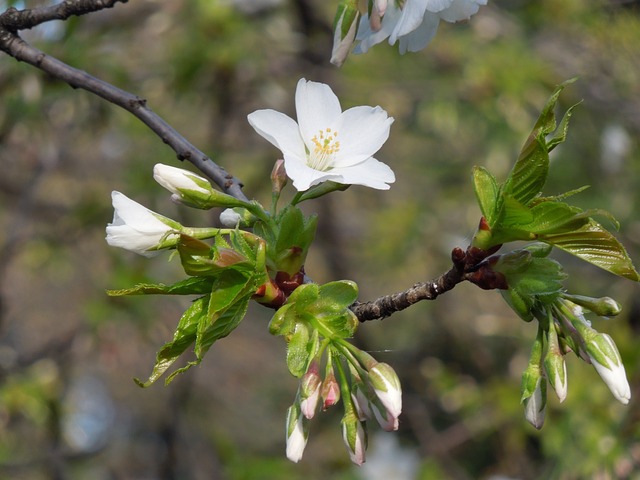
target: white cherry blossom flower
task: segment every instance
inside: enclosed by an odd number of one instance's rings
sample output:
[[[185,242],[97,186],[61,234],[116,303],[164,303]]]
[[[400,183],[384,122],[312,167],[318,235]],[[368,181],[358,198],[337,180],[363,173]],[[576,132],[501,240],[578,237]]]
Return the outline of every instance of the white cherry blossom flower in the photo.
[[[399,42],[400,53],[415,52],[423,49],[436,34],[440,20],[452,23],[468,19],[479,10],[480,5],[486,5],[487,0],[407,0],[401,9],[395,1],[388,2],[384,13],[377,11],[370,16],[366,15],[361,18],[359,30],[356,39],[361,42],[354,48],[354,53],[365,53],[373,46],[387,39],[392,46]],[[378,20],[382,15],[382,22]]]
[[[109,245],[122,248],[149,257],[159,254],[158,249],[170,233],[182,229],[180,224],[148,209],[142,205],[130,199],[125,195],[117,191],[112,191],[112,202],[114,209],[114,215],[113,222],[106,227],[106,240]]]
[[[372,157],[388,138],[390,126],[393,121],[381,107],[358,106],[342,111],[339,101],[328,85],[301,79],[297,85],[295,100],[296,104],[297,122],[286,115],[270,109],[256,111],[248,115],[248,121],[257,133],[281,150],[287,175],[292,179],[294,187],[299,191],[304,191],[317,184],[328,181],[344,184],[356,184],[378,189],[389,189],[389,184],[395,181],[394,173],[388,166]]]

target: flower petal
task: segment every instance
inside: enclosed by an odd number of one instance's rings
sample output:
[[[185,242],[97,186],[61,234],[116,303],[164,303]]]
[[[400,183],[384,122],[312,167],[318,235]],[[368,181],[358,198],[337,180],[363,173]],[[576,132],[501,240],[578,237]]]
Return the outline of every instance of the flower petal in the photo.
[[[364,16],[361,18],[356,40],[361,42],[352,50],[356,54],[366,53],[371,47],[382,42],[387,39],[394,29],[401,15],[401,10],[395,6],[395,2],[390,2],[387,7],[385,15],[382,19],[381,28],[376,31],[372,30],[369,16]]]
[[[436,14],[427,12],[424,17],[423,22],[417,29],[404,36],[400,37],[399,46],[400,54],[403,54],[407,52],[417,52],[425,48],[428,43],[432,40],[436,33],[439,25],[440,17]]]
[[[408,0],[402,10],[402,13],[389,39],[389,44],[394,45],[398,38],[411,32],[418,28],[423,21],[428,2],[425,0]]]
[[[295,100],[297,116],[301,136],[305,143],[309,142],[319,131],[331,126],[340,115],[341,111],[339,100],[328,85],[301,79],[297,85]]]
[[[360,106],[346,110],[332,127],[339,134],[340,150],[336,155],[334,167],[339,168],[357,164],[369,158],[379,150],[389,137],[389,131],[394,119],[388,116],[386,111],[379,107]]]
[[[339,183],[361,185],[376,189],[385,190],[390,189],[389,183],[395,182],[395,177],[394,173],[389,166],[372,157],[359,164],[343,168],[336,168],[327,173],[333,174],[333,178],[328,179]]]
[[[426,10],[430,12],[436,13],[446,9],[446,8],[451,7],[449,6],[457,0],[427,0]]]
[[[292,119],[286,115],[271,109],[257,110],[247,116],[248,121],[255,131],[279,149],[283,154],[288,153],[304,154],[304,144],[300,136],[298,124]]]
[[[308,166],[297,157],[284,154],[285,165],[285,169],[289,178],[291,178],[293,182],[293,186],[299,191],[303,191],[307,190],[312,186],[327,180],[339,181],[333,172],[325,172],[313,169]]]
[[[448,8],[439,12],[439,16],[444,20],[451,23],[463,20],[468,20],[473,15],[478,12],[480,5],[486,5],[486,0],[454,0]]]
[[[152,211],[118,191],[112,191],[112,203],[114,210],[114,216],[113,225],[121,225],[126,224],[140,232],[153,234],[162,232],[163,235],[167,230],[171,230],[170,226],[159,219],[160,215]]]

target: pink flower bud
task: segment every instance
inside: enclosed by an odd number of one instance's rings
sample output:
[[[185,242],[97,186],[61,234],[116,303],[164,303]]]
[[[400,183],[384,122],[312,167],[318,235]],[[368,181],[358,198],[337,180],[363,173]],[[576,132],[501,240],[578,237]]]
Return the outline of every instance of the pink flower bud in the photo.
[[[335,405],[340,399],[340,387],[338,383],[332,369],[327,374],[322,384],[321,390],[321,394],[323,401],[323,410],[325,410],[331,406]]]
[[[319,367],[317,361],[313,360],[308,369],[301,379],[300,386],[301,410],[303,415],[308,419],[312,419],[316,410],[320,396],[320,392],[322,381],[319,372]]]

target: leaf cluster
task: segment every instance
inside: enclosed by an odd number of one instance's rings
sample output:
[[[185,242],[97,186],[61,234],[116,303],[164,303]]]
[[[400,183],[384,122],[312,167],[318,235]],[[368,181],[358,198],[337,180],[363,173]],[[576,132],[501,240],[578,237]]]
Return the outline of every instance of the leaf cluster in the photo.
[[[287,363],[290,373],[296,377],[301,377],[307,369],[309,362],[320,353],[322,346],[334,341],[352,337],[356,330],[359,322],[356,316],[348,307],[356,301],[358,294],[358,288],[354,282],[345,280],[332,282],[322,285],[310,283],[299,286],[291,295],[286,304],[275,313],[269,325],[269,330],[272,335],[283,335],[287,343]]]
[[[186,272],[190,277],[171,285],[155,284],[141,284],[129,289],[108,291],[111,296],[157,294],[199,295],[182,315],[175,331],[173,339],[159,350],[152,373],[146,382],[135,379],[139,386],[147,387],[159,379],[192,344],[195,359],[170,374],[165,381],[167,385],[177,375],[200,363],[208,350],[214,342],[230,334],[239,324],[244,317],[250,301],[259,285],[263,284],[268,277],[265,268],[265,247],[262,241],[250,242],[245,239],[243,232],[236,231],[227,237],[217,236],[213,246],[182,234],[177,249]]]
[[[583,187],[555,196],[542,197],[542,190],[548,177],[550,152],[565,140],[571,115],[578,103],[568,108],[558,125],[554,111],[562,90],[575,80],[572,79],[558,86],[548,100],[523,147],[507,179],[501,183],[483,167],[474,167],[474,186],[477,199],[488,229],[480,229],[474,238],[474,245],[485,250],[507,242],[520,240],[529,241],[538,240],[559,248],[619,276],[636,281],[640,279],[624,247],[609,231],[592,217],[603,216],[618,227],[617,221],[607,212],[599,209],[584,210],[579,207],[567,204],[563,200],[588,188]]]

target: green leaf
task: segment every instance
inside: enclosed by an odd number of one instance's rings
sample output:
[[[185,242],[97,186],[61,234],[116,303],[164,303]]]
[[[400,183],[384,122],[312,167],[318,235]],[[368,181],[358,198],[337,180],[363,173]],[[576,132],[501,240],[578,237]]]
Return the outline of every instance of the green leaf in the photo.
[[[307,363],[309,359],[309,353],[308,344],[310,343],[311,337],[310,329],[308,324],[303,322],[296,323],[294,331],[288,343],[286,359],[289,370],[292,375],[299,378],[305,373]]]
[[[601,268],[621,277],[636,281],[640,280],[639,275],[625,249],[613,235],[592,219],[578,230],[552,235],[540,235],[539,240],[549,243]]]
[[[255,291],[255,284],[251,281],[253,277],[245,275],[235,270],[225,270],[217,277],[213,283],[206,316],[201,317],[197,330],[196,343],[194,349],[197,358],[201,359],[213,342],[227,335],[236,328],[244,315],[250,298]],[[238,318],[239,313],[243,315]]]
[[[565,203],[557,202],[544,202],[536,205],[530,210],[534,218],[532,222],[525,226],[526,230],[536,234],[557,233],[578,229],[583,225],[589,221],[580,208],[571,206]]]
[[[330,282],[319,287],[318,299],[315,303],[314,308],[322,312],[333,312],[337,313],[342,311],[350,306],[357,300],[358,294],[358,288],[355,282],[346,280]]]
[[[304,315],[308,309],[310,305],[316,301],[319,295],[319,285],[312,283],[307,283],[296,288],[290,296],[287,302],[295,304],[295,308],[298,315]]]
[[[358,319],[348,307],[356,301],[358,294],[358,288],[354,281],[335,281],[320,286],[318,300],[310,307],[308,312],[321,327],[321,331],[325,337],[334,339],[352,337],[359,323]]]
[[[300,233],[304,230],[304,216],[299,208],[293,206],[289,206],[283,209],[279,218],[279,232],[275,248],[276,252],[281,252],[295,246],[301,247],[299,240]]]
[[[293,333],[298,317],[293,303],[287,303],[279,308],[273,316],[269,324],[269,332],[273,335],[280,335],[287,336]]]
[[[535,124],[531,135],[536,136],[539,134],[547,135],[556,130],[556,123],[554,110],[560,95],[564,88],[577,80],[577,77],[566,81],[557,86],[548,100]]]
[[[143,383],[137,378],[133,380],[141,387],[148,387],[164,374],[165,372],[188,347],[195,341],[197,326],[201,318],[206,316],[206,311],[208,304],[208,296],[197,298],[183,314],[176,330],[172,341],[165,344],[157,354],[156,363],[148,380]]]
[[[341,338],[349,338],[353,336],[360,322],[354,313],[348,309],[344,309],[340,314],[319,314],[314,317],[314,321],[317,322],[322,329],[323,336],[324,336],[333,340]]]
[[[540,203],[550,201],[561,201],[569,197],[580,193],[589,188],[588,184],[587,186],[583,186],[555,196],[539,197],[530,202],[529,206],[534,206]]]
[[[212,279],[208,278],[197,278],[191,277],[171,285],[159,284],[139,284],[131,288],[115,290],[107,290],[107,295],[112,296],[136,295],[159,294],[186,295],[196,294],[197,295],[206,294],[211,291]]]
[[[569,121],[574,109],[582,102],[578,102],[570,107],[565,113],[562,119],[560,124],[557,129],[555,134],[549,139],[547,139],[547,148],[549,152],[551,151],[558,145],[566,140],[566,136],[567,134]]]
[[[570,108],[565,114],[558,132],[548,143],[546,137],[556,129],[556,120],[554,111],[560,94],[565,87],[576,80],[571,79],[556,87],[543,109],[521,151],[517,161],[505,182],[504,191],[511,194],[520,202],[525,205],[539,195],[547,179],[549,164],[548,153],[566,138],[566,133],[570,116],[575,105]]]
[[[475,192],[482,214],[490,226],[494,226],[498,212],[498,203],[500,196],[500,188],[494,176],[484,168],[476,166],[473,171],[474,186]]]
[[[519,157],[505,182],[504,188],[504,192],[510,194],[523,205],[527,205],[534,198],[539,195],[547,179],[549,167],[549,158],[546,144],[543,134],[531,139],[523,148]]]
[[[209,318],[209,324],[204,331],[198,330],[198,336],[194,350],[199,363],[214,342],[229,335],[238,326],[245,316],[251,296],[246,295],[237,300],[228,308],[222,312],[217,312],[215,320],[211,323]],[[199,327],[205,322],[200,321]]]
[[[503,208],[499,223],[499,229],[507,229],[515,227],[519,227],[530,224],[535,219],[530,209],[521,203],[513,196],[505,193],[503,196]]]

